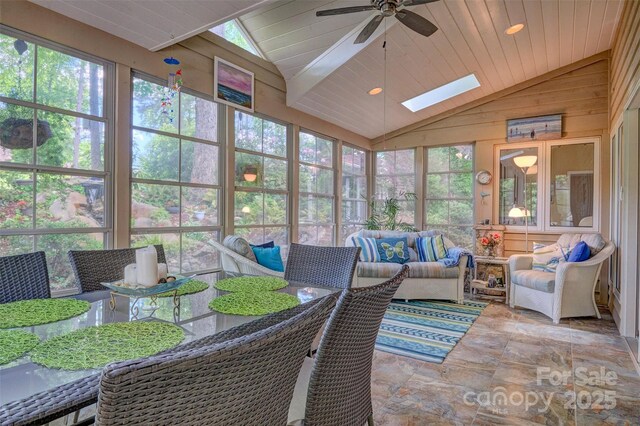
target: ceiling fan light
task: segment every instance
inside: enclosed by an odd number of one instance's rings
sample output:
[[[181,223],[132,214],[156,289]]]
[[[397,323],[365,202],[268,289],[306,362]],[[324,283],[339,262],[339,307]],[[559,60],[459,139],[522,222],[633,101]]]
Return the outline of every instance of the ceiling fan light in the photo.
[[[373,96],[376,95],[380,94],[383,90],[381,87],[375,87],[368,91],[368,94]]]
[[[525,25],[522,23],[518,23],[507,28],[504,32],[507,35],[513,35],[517,33],[523,29]]]

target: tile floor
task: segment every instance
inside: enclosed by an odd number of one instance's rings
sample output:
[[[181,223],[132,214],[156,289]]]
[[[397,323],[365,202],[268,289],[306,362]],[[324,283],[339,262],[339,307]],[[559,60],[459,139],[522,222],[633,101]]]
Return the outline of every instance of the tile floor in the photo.
[[[441,365],[376,351],[372,371],[374,418],[376,426],[396,426],[449,424],[470,425],[635,425],[640,424],[640,378],[625,339],[619,335],[610,314],[603,312],[603,319],[568,319],[555,326],[546,316],[527,310],[511,309],[500,303],[491,303]]]

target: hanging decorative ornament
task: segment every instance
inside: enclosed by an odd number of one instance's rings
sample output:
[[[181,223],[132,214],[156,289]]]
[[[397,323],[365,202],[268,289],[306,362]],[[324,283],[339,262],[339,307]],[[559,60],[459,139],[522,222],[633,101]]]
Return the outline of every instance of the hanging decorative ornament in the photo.
[[[18,39],[16,41],[15,39],[14,46],[15,50],[21,55],[28,49],[28,45],[27,44],[24,40]]]
[[[181,89],[183,83],[182,76],[182,69],[180,68],[174,71],[173,67],[180,65],[180,61],[172,56],[164,58],[164,62],[171,67],[167,80],[167,86],[162,88],[161,107],[161,114],[169,123],[173,123],[174,119],[174,110],[173,103],[175,98]]]

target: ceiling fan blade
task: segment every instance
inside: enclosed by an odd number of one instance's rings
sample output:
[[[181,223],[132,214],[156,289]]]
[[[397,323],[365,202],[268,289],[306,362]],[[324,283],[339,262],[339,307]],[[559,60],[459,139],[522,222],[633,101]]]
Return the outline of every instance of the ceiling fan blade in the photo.
[[[404,0],[401,4],[401,5],[406,6],[412,6],[425,4],[435,2],[440,0]]]
[[[321,16],[328,16],[344,14],[360,12],[372,10],[375,10],[375,7],[372,5],[366,5],[364,6],[357,6],[341,8],[324,10],[316,12],[316,16],[320,17]]]
[[[415,13],[408,10],[403,10],[397,12],[395,16],[400,22],[409,28],[418,33],[427,37],[428,37],[437,31],[438,29],[435,25],[425,18]]]
[[[360,33],[354,42],[354,44],[359,44],[363,43],[373,34],[384,18],[384,15],[377,15],[370,21]]]

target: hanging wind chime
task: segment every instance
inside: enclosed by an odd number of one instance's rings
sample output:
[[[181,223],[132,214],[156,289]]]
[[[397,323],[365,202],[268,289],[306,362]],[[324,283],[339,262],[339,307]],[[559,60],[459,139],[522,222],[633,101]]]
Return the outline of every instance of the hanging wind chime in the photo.
[[[174,123],[174,102],[176,97],[180,91],[183,83],[182,76],[182,69],[179,67],[180,61],[172,56],[164,58],[164,62],[170,66],[170,71],[167,80],[168,81],[167,86],[162,88],[161,107],[161,116],[170,123]]]

